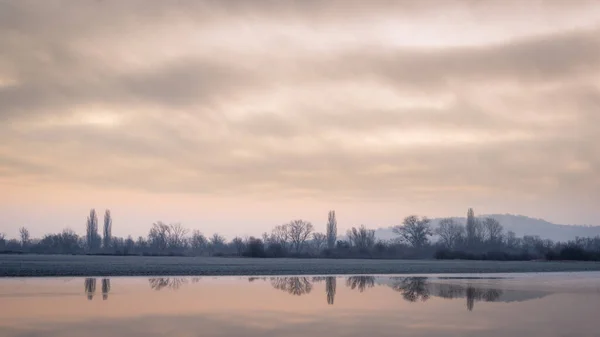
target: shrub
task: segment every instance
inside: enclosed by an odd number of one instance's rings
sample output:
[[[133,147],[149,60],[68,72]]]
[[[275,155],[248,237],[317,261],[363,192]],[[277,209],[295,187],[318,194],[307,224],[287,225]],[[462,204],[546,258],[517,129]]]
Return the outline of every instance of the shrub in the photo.
[[[266,257],[266,254],[264,244],[261,239],[257,239],[252,237],[249,240],[245,250],[242,255],[248,257]]]
[[[277,243],[273,243],[268,246],[268,247],[266,251],[266,255],[269,257],[285,257],[287,256],[287,252],[286,250],[281,244]]]
[[[546,254],[546,259],[551,260],[559,260],[582,261],[600,261],[600,253],[588,251],[578,246],[574,245],[568,245],[557,251],[559,252],[551,251]]]
[[[479,253],[473,253],[461,251],[451,251],[447,249],[441,249],[436,251],[434,255],[435,259],[444,260],[454,259],[469,260],[479,260],[502,261],[524,261],[531,260],[534,258],[532,256],[526,253],[515,254],[506,252],[496,251],[487,252]]]

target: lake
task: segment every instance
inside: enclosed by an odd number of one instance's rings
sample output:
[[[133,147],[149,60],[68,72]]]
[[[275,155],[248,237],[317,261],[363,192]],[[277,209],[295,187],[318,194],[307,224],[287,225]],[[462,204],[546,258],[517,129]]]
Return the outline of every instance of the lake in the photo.
[[[579,272],[575,273],[394,275],[363,276],[202,277],[20,278],[0,278],[0,337],[24,336],[182,336],[424,336],[600,336],[598,313],[600,306],[600,272]]]

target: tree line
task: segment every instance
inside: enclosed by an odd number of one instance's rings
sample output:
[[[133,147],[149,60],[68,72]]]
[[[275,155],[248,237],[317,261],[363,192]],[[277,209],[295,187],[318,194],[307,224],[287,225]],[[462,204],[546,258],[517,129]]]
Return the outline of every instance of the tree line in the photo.
[[[318,232],[311,222],[299,219],[277,226],[258,237],[235,237],[229,241],[218,232],[208,237],[198,230],[191,231],[179,223],[167,224],[161,221],[153,223],[147,236],[121,238],[112,235],[113,218],[109,209],[104,212],[102,231],[100,236],[98,215],[93,208],[87,217],[84,237],[79,237],[71,228],[55,234],[46,234],[42,239],[32,239],[26,227],[19,229],[20,238],[8,240],[0,233],[0,252],[9,253],[138,255],[214,256],[277,257],[373,258],[427,258],[450,259],[505,260],[525,260],[538,259],[561,260],[600,260],[600,237],[582,238],[566,242],[555,242],[535,236],[517,237],[513,231],[505,232],[501,223],[492,218],[477,218],[472,208],[468,210],[466,223],[461,223],[451,218],[442,219],[434,229],[429,218],[412,215],[405,217],[401,224],[393,227],[396,238],[391,240],[378,240],[375,236],[375,231],[363,225],[352,227],[343,235],[339,235],[335,211],[330,211],[324,227],[325,232]]]

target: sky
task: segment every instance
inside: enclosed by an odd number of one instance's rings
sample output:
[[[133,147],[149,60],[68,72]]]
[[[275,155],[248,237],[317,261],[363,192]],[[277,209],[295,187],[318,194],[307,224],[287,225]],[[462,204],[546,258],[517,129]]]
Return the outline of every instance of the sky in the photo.
[[[20,226],[26,225],[35,237],[69,227],[82,234],[89,209],[112,210],[114,235],[146,235],[153,221],[176,222],[208,234],[256,235],[298,217],[312,222],[319,232],[325,229],[328,210],[336,209],[340,231],[361,223],[374,228],[399,224],[406,215],[464,216],[470,206],[478,213],[518,213],[559,223],[600,225],[600,21],[600,4],[596,1],[489,0],[359,1],[208,1],[98,0],[60,1],[0,0],[0,223],[0,231],[15,237]]]

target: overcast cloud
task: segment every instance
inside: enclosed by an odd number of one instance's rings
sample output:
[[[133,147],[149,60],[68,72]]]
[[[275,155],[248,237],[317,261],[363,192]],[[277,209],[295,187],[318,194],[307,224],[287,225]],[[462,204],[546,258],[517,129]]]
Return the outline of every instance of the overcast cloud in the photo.
[[[42,210],[53,205],[51,196],[42,205],[32,201],[56,187],[81,191],[74,195],[80,201],[96,193],[117,201],[130,195],[161,195],[165,205],[177,202],[168,195],[185,195],[191,215],[174,214],[174,220],[221,217],[233,225],[242,218],[193,205],[196,199],[226,198],[231,202],[287,200],[292,203],[272,205],[290,209],[286,216],[312,215],[336,206],[362,205],[374,224],[414,212],[435,216],[462,215],[468,206],[481,206],[490,212],[524,213],[558,222],[599,224],[600,178],[600,7],[596,1],[291,1],[0,1],[0,188],[10,192],[0,198],[9,217],[0,229],[16,230],[15,222],[42,222],[39,232],[64,226],[42,216]],[[279,219],[248,215],[248,233],[264,231]],[[71,210],[62,219],[80,226],[74,212],[85,214],[86,208]],[[145,231],[147,224],[133,222],[125,232]],[[388,205],[386,211],[374,210],[373,202]],[[365,218],[348,218],[348,226]],[[117,213],[135,212],[124,206]],[[15,209],[31,211],[26,217]]]

